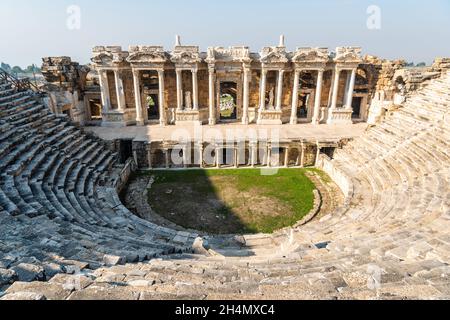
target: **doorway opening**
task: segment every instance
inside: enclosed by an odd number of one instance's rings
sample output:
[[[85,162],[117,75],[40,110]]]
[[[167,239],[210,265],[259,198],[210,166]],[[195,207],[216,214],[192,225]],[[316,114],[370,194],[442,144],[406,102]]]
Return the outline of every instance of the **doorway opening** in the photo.
[[[149,94],[147,95],[146,104],[147,110],[148,120],[159,120],[160,117],[159,112],[159,103],[158,94]]]
[[[362,97],[354,97],[352,103],[352,107],[353,111],[352,115],[352,119],[359,119],[361,116],[361,111]]]
[[[220,85],[220,121],[237,121],[237,82],[221,82]]]
[[[132,147],[132,140],[120,140],[119,154],[120,158],[120,162],[123,164],[130,158],[133,156]]]
[[[89,105],[91,121],[101,121],[102,119],[102,107],[100,99],[90,99],[89,101]]]
[[[310,93],[305,93],[307,94],[301,94],[299,98],[299,105],[297,109],[297,117],[300,119],[307,119],[308,117],[308,106],[310,98]]]

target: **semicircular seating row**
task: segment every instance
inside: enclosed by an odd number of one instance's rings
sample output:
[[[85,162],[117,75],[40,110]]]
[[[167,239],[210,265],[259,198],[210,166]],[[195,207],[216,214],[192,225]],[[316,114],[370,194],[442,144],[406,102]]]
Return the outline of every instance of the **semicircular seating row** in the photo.
[[[23,258],[43,262],[57,262],[70,259],[95,262],[102,262],[105,255],[114,255],[130,262],[141,261],[160,255],[189,250],[196,235],[178,232],[157,226],[137,218],[121,205],[116,193],[105,187],[96,189],[100,181],[102,185],[111,185],[113,179],[124,166],[117,163],[117,155],[111,152],[101,140],[84,132],[70,123],[65,116],[56,116],[31,92],[17,92],[10,83],[2,81],[0,88],[0,259],[19,261]]]

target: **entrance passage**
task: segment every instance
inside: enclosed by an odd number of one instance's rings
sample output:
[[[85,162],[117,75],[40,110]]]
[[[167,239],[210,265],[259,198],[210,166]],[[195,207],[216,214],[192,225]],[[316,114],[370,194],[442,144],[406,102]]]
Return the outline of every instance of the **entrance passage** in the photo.
[[[353,98],[352,107],[353,111],[352,116],[353,119],[359,119],[360,117],[361,109],[362,97],[355,97]]]
[[[91,121],[101,121],[102,119],[102,115],[101,113],[102,107],[100,99],[90,99],[89,102],[90,113]]]
[[[299,101],[300,103],[298,108],[297,109],[297,117],[300,119],[306,119],[308,116],[308,105],[310,97],[310,94],[308,93],[306,94],[304,94],[300,95]]]
[[[120,140],[120,149],[119,151],[120,161],[123,165],[133,154],[132,153],[132,140]]]
[[[159,102],[158,95],[156,94],[149,94],[146,101],[147,107],[148,120],[159,120],[160,117],[159,112]]]
[[[220,121],[233,121],[237,120],[237,82],[221,82],[220,87]]]

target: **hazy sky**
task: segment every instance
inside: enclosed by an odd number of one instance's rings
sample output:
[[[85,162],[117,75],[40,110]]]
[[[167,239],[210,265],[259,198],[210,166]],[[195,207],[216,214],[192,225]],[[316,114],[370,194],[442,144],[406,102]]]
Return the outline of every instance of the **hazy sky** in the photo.
[[[130,0],[126,1],[102,0],[1,0],[0,7],[1,20],[0,60],[15,65],[25,66],[34,63],[40,65],[42,56],[67,55],[82,63],[88,63],[94,45],[122,45],[125,49],[131,44],[163,45],[168,50],[173,49],[175,33],[181,35],[183,44],[199,45],[204,52],[208,46],[247,45],[256,53],[264,46],[277,45],[280,33],[285,35],[287,48],[292,50],[300,46],[317,46],[333,48],[342,45],[362,46],[365,53],[387,58],[401,58],[416,62],[431,62],[435,56],[450,56],[450,0],[313,0],[208,0]],[[367,26],[367,8],[371,5],[377,5],[381,10],[381,30],[371,30]],[[67,8],[71,5],[78,5],[81,10],[81,29],[71,31],[67,26],[68,15]]]

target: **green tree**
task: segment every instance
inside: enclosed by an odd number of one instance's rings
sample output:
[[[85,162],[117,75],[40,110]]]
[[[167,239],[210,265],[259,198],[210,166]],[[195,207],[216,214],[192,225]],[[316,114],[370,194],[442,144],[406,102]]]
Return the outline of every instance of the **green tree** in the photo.
[[[11,70],[11,66],[8,64],[1,62],[1,69],[5,70],[6,72],[10,72]]]
[[[11,73],[18,74],[23,73],[23,70],[18,66],[14,66],[11,71],[13,72]]]
[[[35,64],[31,64],[33,65],[28,66],[25,71],[28,73],[39,73],[40,71],[40,70]]]
[[[420,62],[422,63],[419,63],[415,66],[420,67],[425,67],[426,65],[426,63],[424,62]]]

